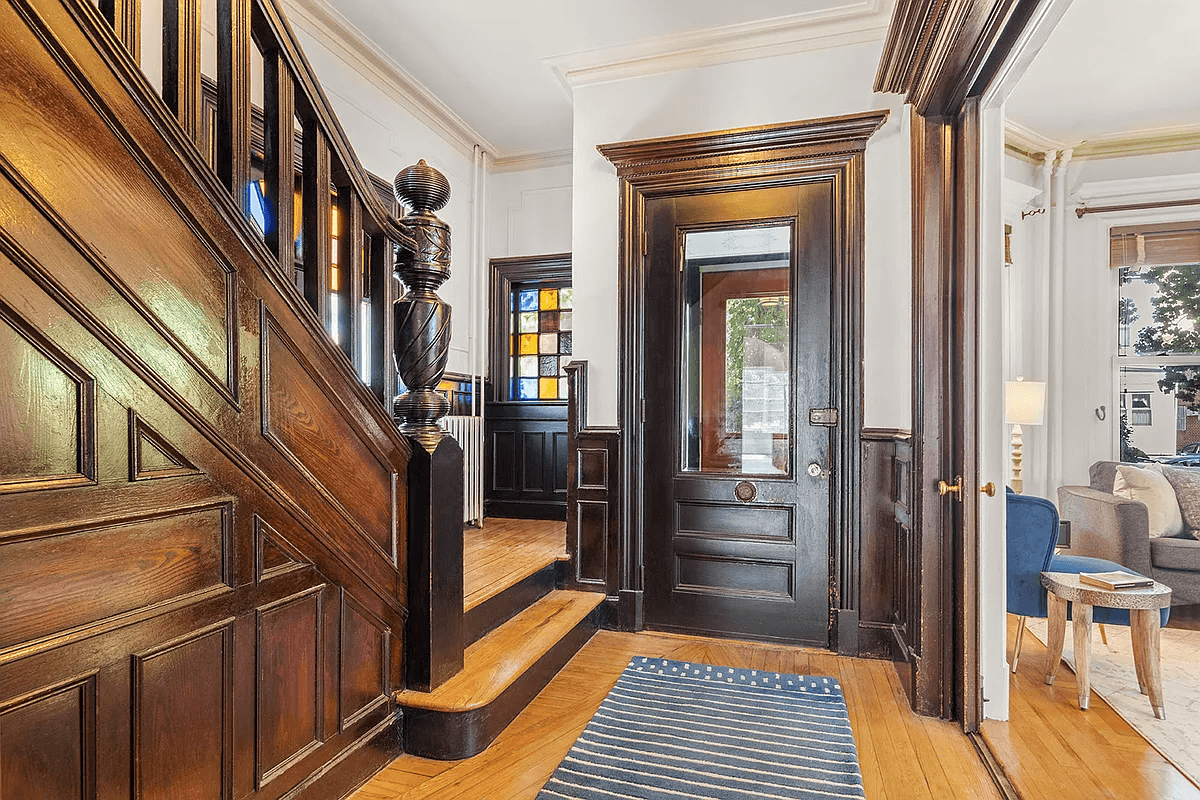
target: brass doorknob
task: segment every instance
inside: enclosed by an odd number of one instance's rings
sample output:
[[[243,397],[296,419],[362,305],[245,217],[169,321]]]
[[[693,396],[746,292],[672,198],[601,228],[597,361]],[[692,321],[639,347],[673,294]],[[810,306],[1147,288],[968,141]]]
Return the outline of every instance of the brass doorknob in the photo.
[[[980,492],[990,497],[994,497],[996,494],[996,487],[994,482],[989,482],[980,487]]]
[[[938,485],[938,492],[940,496],[945,496],[949,494],[961,495],[962,487],[962,477],[958,476],[954,484],[948,484],[943,480],[939,480]]]

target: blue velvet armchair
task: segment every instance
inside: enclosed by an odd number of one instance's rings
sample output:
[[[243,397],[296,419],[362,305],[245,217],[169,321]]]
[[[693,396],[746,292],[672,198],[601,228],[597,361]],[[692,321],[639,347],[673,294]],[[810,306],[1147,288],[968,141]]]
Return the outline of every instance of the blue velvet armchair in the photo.
[[[1007,612],[1020,616],[1011,666],[1012,672],[1016,673],[1027,617],[1046,618],[1048,614],[1046,591],[1041,585],[1040,574],[1044,571],[1072,573],[1120,570],[1133,573],[1129,568],[1104,559],[1056,554],[1055,550],[1059,529],[1059,515],[1054,504],[1045,499],[1015,494],[1010,488],[1007,493]],[[1093,611],[1093,621],[1100,624],[1129,625],[1129,611],[1096,606]],[[1163,608],[1161,624],[1166,625],[1170,608]]]

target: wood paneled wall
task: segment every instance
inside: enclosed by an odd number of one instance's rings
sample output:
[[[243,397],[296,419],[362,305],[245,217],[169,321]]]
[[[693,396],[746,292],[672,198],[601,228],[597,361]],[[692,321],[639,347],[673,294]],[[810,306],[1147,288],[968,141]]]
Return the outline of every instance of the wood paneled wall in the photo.
[[[562,520],[566,517],[568,458],[567,405],[563,402],[487,402],[485,413],[485,507],[487,516]]]
[[[390,691],[399,686],[406,589],[404,549],[409,447],[290,282],[264,265],[271,255],[251,224],[214,199],[152,108],[136,100],[95,45],[98,35],[79,5],[17,1],[0,7],[0,404],[0,796],[4,798],[144,798],[338,797],[398,749]]]
[[[573,589],[605,592],[608,596],[606,626],[621,625],[617,615],[621,550],[620,537],[620,486],[619,473],[621,436],[619,429],[589,426],[587,420],[587,361],[574,361],[567,367],[569,391],[567,431],[568,454],[567,475],[567,545],[570,558],[566,583]]]
[[[912,692],[910,662],[915,653],[911,648],[913,626],[918,612],[916,605],[918,573],[916,562],[918,552],[912,526],[911,434],[906,430],[873,428],[862,430],[862,530],[859,583],[859,612],[858,655],[896,660],[910,697]]]

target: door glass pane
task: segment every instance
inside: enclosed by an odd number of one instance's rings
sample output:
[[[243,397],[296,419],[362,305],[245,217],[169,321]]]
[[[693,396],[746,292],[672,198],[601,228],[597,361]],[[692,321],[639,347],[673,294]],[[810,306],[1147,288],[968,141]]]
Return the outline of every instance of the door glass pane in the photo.
[[[686,233],[682,274],[684,302],[682,318],[682,466],[685,471],[756,474],[787,474],[790,469],[791,395],[791,309],[790,280],[791,226],[779,226]]]

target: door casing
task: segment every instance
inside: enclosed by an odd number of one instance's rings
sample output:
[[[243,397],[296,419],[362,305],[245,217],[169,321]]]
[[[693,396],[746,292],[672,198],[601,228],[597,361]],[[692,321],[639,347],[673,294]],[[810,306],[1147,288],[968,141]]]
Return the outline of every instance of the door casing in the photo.
[[[647,250],[645,200],[654,197],[782,186],[817,180],[832,181],[834,196],[834,273],[832,287],[831,395],[841,415],[831,445],[830,647],[844,653],[857,653],[859,579],[861,426],[862,422],[862,361],[864,154],[868,139],[887,120],[887,110],[741,129],[603,145],[597,148],[616,167],[619,180],[619,417],[626,444],[622,449],[618,617],[619,628],[641,630],[644,560],[641,511],[644,506],[641,476],[644,361],[644,266]]]

